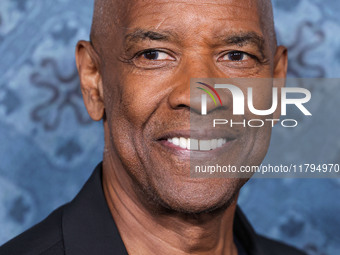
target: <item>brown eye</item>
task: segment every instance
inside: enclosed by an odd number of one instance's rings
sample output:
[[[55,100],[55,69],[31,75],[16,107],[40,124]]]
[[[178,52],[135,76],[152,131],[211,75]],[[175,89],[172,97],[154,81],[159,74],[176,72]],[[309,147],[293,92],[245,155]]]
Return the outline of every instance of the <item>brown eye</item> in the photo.
[[[170,53],[169,52],[168,54],[166,50],[152,49],[146,49],[136,54],[133,60],[134,65],[139,68],[150,69],[154,69],[163,67],[167,66],[171,66],[176,62],[176,58]]]
[[[228,56],[229,60],[234,61],[242,61],[244,58],[244,53],[238,52],[231,52],[233,53],[228,53]]]
[[[157,51],[148,51],[150,52],[145,52],[143,55],[144,58],[150,60],[157,60],[159,56],[159,52]]]
[[[255,68],[260,61],[259,61],[258,57],[255,56],[246,52],[234,50],[235,51],[224,52],[222,56],[221,54],[218,58],[217,61],[223,68],[232,68],[236,69],[249,68]]]
[[[245,53],[241,52],[231,52],[229,53],[228,53],[226,57],[227,57],[229,61],[239,61],[246,60],[244,59],[248,56]]]
[[[251,59],[251,58],[247,53],[238,51],[232,51],[234,52],[230,52],[224,55],[220,58],[219,57],[219,61],[226,62],[238,62],[247,61]]]
[[[141,58],[142,57],[146,60],[154,61],[169,60],[173,60],[175,59],[168,54],[162,51],[156,50],[148,50],[141,54]]]

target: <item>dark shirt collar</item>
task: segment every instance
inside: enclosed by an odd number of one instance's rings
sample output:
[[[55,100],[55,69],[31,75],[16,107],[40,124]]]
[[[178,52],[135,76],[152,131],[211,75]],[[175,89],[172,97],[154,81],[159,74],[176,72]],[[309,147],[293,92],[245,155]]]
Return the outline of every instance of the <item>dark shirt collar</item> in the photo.
[[[63,218],[63,229],[65,253],[67,255],[77,255],[98,254],[102,255],[111,254],[127,254],[127,252],[111,214],[105,199],[102,184],[102,164],[99,164],[96,168],[91,176],[77,196],[65,207]]]
[[[103,255],[122,254],[127,254],[125,247],[111,214],[105,199],[102,184],[102,164],[99,164],[96,168],[91,176],[77,196],[65,207],[62,224],[65,252],[66,255],[76,255],[99,254]],[[239,207],[237,206],[234,223],[234,234],[248,255],[261,255],[263,254],[257,244],[256,238],[257,236]]]
[[[264,254],[260,246],[259,247],[258,235],[257,235],[240,208],[240,207],[237,206],[234,218],[234,224],[233,229],[235,238],[237,238],[237,240],[240,246],[245,250],[246,254],[251,255],[262,255]]]

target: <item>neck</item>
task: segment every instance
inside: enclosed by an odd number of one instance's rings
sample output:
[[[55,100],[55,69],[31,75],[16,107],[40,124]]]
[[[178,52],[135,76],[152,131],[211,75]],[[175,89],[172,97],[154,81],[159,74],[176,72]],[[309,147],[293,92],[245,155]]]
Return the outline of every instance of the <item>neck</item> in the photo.
[[[237,255],[237,250],[233,241],[233,220],[236,207],[236,199],[227,209],[218,212],[197,214],[193,215],[184,214],[167,210],[161,210],[149,207],[142,203],[136,194],[135,186],[130,178],[121,165],[113,164],[118,161],[114,159],[112,155],[105,154],[103,164],[103,184],[104,192],[109,208],[117,226],[123,241],[129,254],[159,254],[159,250],[164,254],[176,254],[180,255],[193,254],[220,254]]]

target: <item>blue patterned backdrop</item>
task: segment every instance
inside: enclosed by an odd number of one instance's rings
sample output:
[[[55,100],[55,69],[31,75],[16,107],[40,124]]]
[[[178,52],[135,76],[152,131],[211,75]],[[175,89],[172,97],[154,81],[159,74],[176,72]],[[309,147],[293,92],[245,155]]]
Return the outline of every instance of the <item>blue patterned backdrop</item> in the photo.
[[[93,5],[92,0],[0,0],[0,202],[0,245],[6,241],[44,218],[55,208],[73,198],[102,157],[103,143],[102,124],[90,121],[82,102],[74,59],[74,51],[76,43],[79,39],[88,39]],[[240,203],[256,230],[271,237],[285,241],[303,249],[311,255],[340,255],[340,183],[339,179],[253,179],[243,188],[240,198]],[[340,63],[340,0],[275,0],[274,5],[275,20],[279,41],[289,48],[289,77],[321,77],[332,78],[339,77]],[[314,136],[305,136],[305,132],[297,132],[288,136],[279,129],[275,130],[270,152],[266,160],[275,162],[279,156],[283,161],[293,161],[301,157],[300,150],[287,150],[288,142],[300,138],[310,147],[317,148],[320,144],[317,127],[311,126],[307,128]],[[318,156],[334,163],[340,163],[340,144],[338,128],[340,124],[338,109],[332,104],[329,108],[332,112],[332,139],[315,156],[309,153],[304,159],[314,158]],[[336,96],[340,94],[340,90],[335,87],[327,89],[314,88],[318,93]]]

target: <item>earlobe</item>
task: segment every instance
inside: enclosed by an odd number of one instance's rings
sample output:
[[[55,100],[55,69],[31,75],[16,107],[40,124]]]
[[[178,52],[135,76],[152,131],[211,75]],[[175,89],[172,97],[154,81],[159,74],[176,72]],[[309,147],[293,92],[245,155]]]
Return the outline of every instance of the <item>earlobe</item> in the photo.
[[[84,41],[79,41],[76,47],[76,63],[79,75],[82,93],[84,102],[87,110],[90,116],[93,120],[98,121],[102,119],[104,115],[103,89],[101,76],[99,70],[99,59],[90,42]]]

